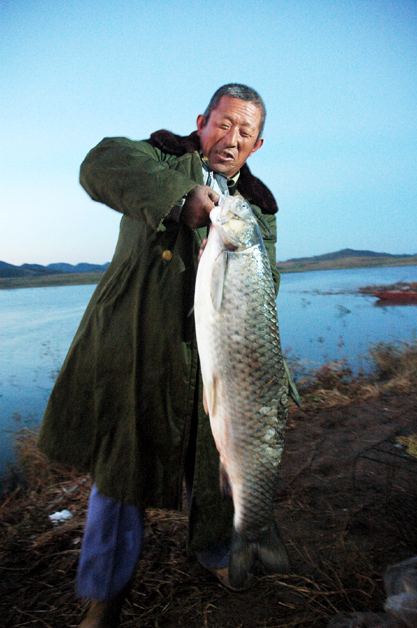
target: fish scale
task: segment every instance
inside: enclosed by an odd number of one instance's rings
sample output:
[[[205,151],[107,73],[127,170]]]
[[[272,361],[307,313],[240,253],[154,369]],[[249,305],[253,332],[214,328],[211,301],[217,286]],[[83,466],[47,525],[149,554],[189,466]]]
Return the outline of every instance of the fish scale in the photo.
[[[256,220],[249,205],[240,197],[226,197],[223,205],[211,211],[212,228],[198,267],[195,296],[195,314],[197,338],[207,408],[222,468],[221,477],[227,476],[234,504],[234,536],[229,567],[229,579],[239,585],[251,576],[252,564],[256,554],[271,570],[280,571],[289,563],[276,530],[273,501],[276,488],[278,470],[282,455],[288,404],[288,381],[281,352],[274,286],[269,261]]]

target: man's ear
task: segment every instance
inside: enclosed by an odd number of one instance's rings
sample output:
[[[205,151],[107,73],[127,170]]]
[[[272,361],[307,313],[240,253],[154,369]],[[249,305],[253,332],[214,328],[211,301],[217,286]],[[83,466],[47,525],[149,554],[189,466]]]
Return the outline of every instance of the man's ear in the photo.
[[[249,156],[250,156],[258,150],[260,149],[263,144],[264,140],[264,138],[259,138],[256,142],[253,149],[252,150]]]
[[[200,135],[201,131],[202,131],[206,124],[206,118],[201,114],[199,114],[197,118],[197,134]]]

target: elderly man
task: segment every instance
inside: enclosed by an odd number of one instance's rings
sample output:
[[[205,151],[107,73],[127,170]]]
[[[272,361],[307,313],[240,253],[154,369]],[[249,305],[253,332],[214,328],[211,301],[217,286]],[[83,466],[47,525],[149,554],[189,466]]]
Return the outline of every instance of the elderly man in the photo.
[[[87,156],[81,167],[80,182],[91,198],[122,213],[120,235],[113,259],[96,289],[84,315],[50,397],[39,435],[39,445],[49,458],[90,473],[93,481],[77,579],[78,595],[93,600],[82,628],[101,628],[117,625],[120,609],[140,554],[145,508],[180,509],[184,479],[187,487],[189,514],[188,549],[227,585],[228,544],[232,529],[233,504],[220,495],[218,471],[219,465],[208,417],[204,413],[192,309],[199,250],[207,234],[210,210],[223,196],[240,192],[251,204],[264,238],[277,288],[279,279],[275,262],[276,221],[277,204],[268,188],[251,173],[245,161],[262,146],[265,108],[259,94],[244,85],[230,84],[217,90],[204,114],[197,117],[197,131],[184,138],[163,130],[155,132],[147,141],[134,141],[124,138],[104,138]]]

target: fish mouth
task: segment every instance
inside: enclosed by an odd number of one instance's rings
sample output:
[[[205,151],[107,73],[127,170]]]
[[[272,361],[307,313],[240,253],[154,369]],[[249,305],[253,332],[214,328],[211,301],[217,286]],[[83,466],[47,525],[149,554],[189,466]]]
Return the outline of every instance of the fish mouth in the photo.
[[[237,197],[226,196],[222,204],[213,207],[210,213],[210,219],[213,227],[218,230],[222,240],[224,248],[229,251],[234,251],[242,247],[246,248],[249,244],[250,240],[249,234],[251,227],[250,217],[244,211],[246,202],[242,197],[240,202]]]

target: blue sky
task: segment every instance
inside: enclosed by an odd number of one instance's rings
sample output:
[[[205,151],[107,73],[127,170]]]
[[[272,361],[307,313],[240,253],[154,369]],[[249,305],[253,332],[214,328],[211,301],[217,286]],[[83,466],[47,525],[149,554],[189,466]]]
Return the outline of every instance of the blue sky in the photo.
[[[404,0],[271,0],[230,2],[187,0],[117,0],[2,0],[0,7],[0,208],[0,260],[14,264],[66,262],[104,263],[112,258],[121,215],[89,199],[78,183],[79,166],[87,152],[105,136],[121,135],[140,140],[161,127],[184,135],[194,130],[197,115],[203,112],[213,92],[222,84],[239,81],[256,88],[264,98],[268,109],[264,145],[247,164],[273,190],[279,205],[277,259],[324,254],[347,247],[394,253],[417,253],[417,1]]]

